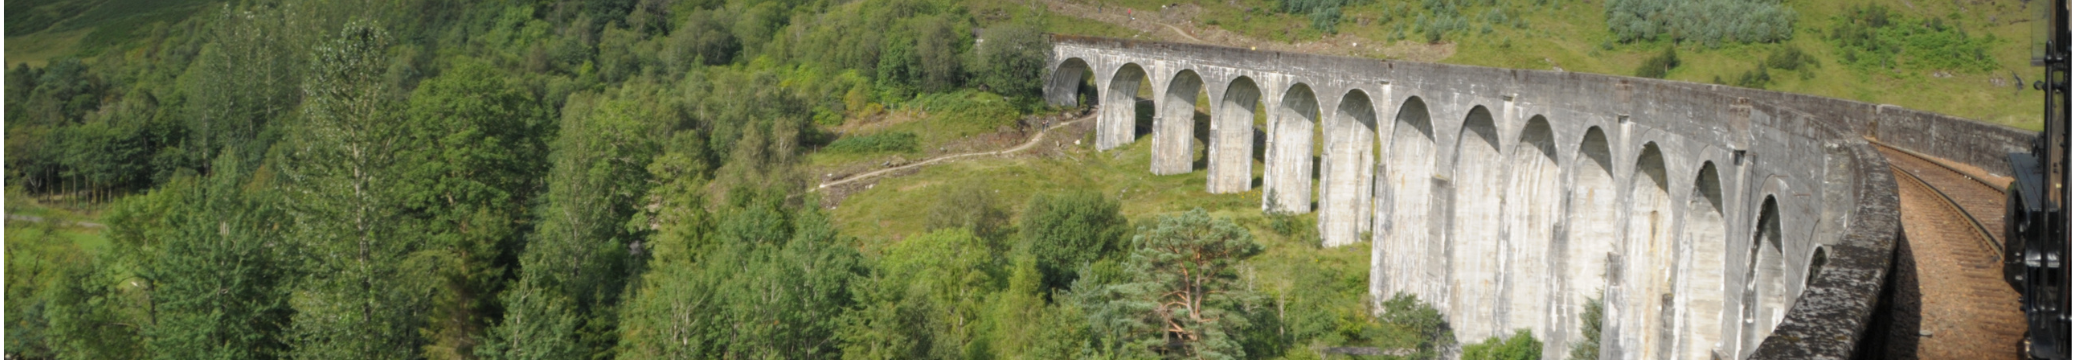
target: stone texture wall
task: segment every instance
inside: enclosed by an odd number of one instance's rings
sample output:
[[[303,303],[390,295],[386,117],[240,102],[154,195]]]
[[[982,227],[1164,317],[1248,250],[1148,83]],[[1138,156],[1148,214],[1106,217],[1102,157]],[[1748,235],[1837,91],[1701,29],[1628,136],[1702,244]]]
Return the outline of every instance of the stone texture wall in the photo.
[[[2022,149],[2031,136],[2021,131],[1916,111],[1819,97],[1618,76],[1398,62],[1115,39],[1055,36],[1046,98],[1056,105],[1072,105],[1084,72],[1102,99],[1097,147],[1108,150],[1147,135],[1154,143],[1153,173],[1205,171],[1210,192],[1241,192],[1252,187],[1252,159],[1264,159],[1264,210],[1319,213],[1324,246],[1370,245],[1373,253],[1371,293],[1381,299],[1400,293],[1417,295],[1447,314],[1461,341],[1472,342],[1526,328],[1535,332],[1554,359],[1577,337],[1578,311],[1595,296],[1608,303],[1602,351],[1610,359],[1679,358],[1847,358],[1867,332],[1899,233],[1894,181],[1867,138],[2000,171],[2001,152]],[[1150,135],[1133,133],[1130,105],[1139,81],[1151,82],[1157,119]],[[1194,103],[1199,94],[1211,100],[1208,144],[1190,145]],[[1190,168],[1196,147],[1205,149],[1206,169]],[[1253,125],[1257,111],[1269,118],[1265,127]],[[1829,261],[1811,264],[1820,251]]]

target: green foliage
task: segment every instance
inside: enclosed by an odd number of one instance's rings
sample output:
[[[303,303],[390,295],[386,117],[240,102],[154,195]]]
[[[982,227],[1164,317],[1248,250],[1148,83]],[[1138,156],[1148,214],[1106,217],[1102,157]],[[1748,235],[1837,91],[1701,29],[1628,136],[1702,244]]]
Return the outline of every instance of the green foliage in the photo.
[[[929,210],[929,219],[925,226],[928,230],[953,229],[963,229],[988,241],[988,245],[995,253],[1002,253],[1008,250],[1004,243],[1005,238],[1012,234],[1009,215],[995,194],[1000,190],[991,190],[987,184],[977,181],[967,181],[947,188]]]
[[[216,16],[217,20],[204,30],[204,36],[216,40],[201,47],[192,64],[179,77],[179,89],[190,105],[184,108],[188,135],[186,146],[194,150],[192,161],[202,163],[226,151],[237,151],[246,162],[264,160],[264,153],[280,135],[273,132],[281,127],[276,122],[289,116],[308,93],[303,84],[318,75],[307,63],[311,60],[311,44],[319,42],[312,33],[329,32],[333,29],[300,29],[309,19],[297,15],[292,7],[262,7],[244,8],[224,7]],[[381,54],[368,56],[368,71],[380,73]]]
[[[496,296],[503,284],[509,249],[519,241],[518,232],[536,190],[532,183],[547,172],[547,139],[551,136],[548,110],[523,87],[506,79],[487,64],[463,60],[441,75],[420,83],[405,107],[407,148],[398,156],[402,173],[396,193],[410,220],[402,224],[423,239],[428,255],[444,263],[438,276],[442,279],[429,320],[435,348],[453,358],[472,353],[476,337],[498,310]]]
[[[1032,80],[1041,78],[1046,72],[1047,54],[1052,47],[1049,39],[1039,28],[1027,24],[1011,23],[986,29],[982,34],[983,42],[975,52],[980,60],[978,81],[990,91],[1009,96],[1032,98],[1042,96],[1044,82]]]
[[[1268,227],[1277,234],[1305,242],[1316,243],[1318,237],[1315,217],[1306,217],[1298,214],[1272,211],[1263,214],[1269,220]]]
[[[1598,359],[1600,354],[1601,336],[1603,325],[1604,311],[1602,299],[1596,297],[1588,300],[1580,315],[1580,328],[1582,335],[1581,340],[1570,345],[1569,359],[1576,360]]]
[[[139,322],[121,321],[110,312],[127,307],[112,291],[112,284],[90,255],[69,239],[56,235],[57,227],[54,222],[42,222],[33,227],[17,226],[11,222],[6,235],[6,317],[6,346],[9,356],[56,358],[94,356],[116,358],[133,356]]]
[[[1786,41],[1792,37],[1796,12],[1785,4],[1776,0],[1709,0],[1693,1],[1671,0],[1612,0],[1604,3],[1609,29],[1621,42],[1647,41],[1667,36],[1675,40],[1699,42],[1713,48],[1724,42],[1749,43]]]
[[[1765,89],[1773,80],[1767,69],[1768,67],[1762,64],[1749,71],[1740,74],[1731,85],[1757,89]]]
[[[927,112],[939,122],[977,131],[991,132],[1002,126],[1013,124],[1018,113],[1014,105],[998,95],[975,91],[959,91],[948,93],[923,95],[907,105],[911,108]]]
[[[1010,264],[1006,288],[991,298],[988,312],[982,321],[990,330],[987,335],[993,342],[985,349],[1008,358],[1041,359],[1058,359],[1071,358],[1081,354],[1084,342],[1088,337],[1085,317],[1078,315],[1078,307],[1047,303],[1042,274],[1038,271],[1034,260],[1027,256],[1017,256]]]
[[[987,296],[1001,290],[1002,269],[995,265],[1000,254],[989,249],[985,241],[962,228],[934,232],[906,240],[890,249],[882,256],[873,279],[862,281],[860,298],[865,307],[846,322],[844,353],[846,358],[917,358],[950,359],[966,358],[984,348],[983,335],[987,330],[979,318],[986,313]]]
[[[1678,56],[1676,46],[1669,46],[1661,53],[1648,59],[1636,69],[1636,76],[1648,78],[1665,78],[1669,72],[1680,65],[1680,60]]]
[[[290,335],[294,358],[412,358],[422,340],[416,336],[431,287],[419,282],[437,264],[413,253],[423,248],[418,241],[410,241],[393,225],[398,218],[394,178],[404,127],[397,104],[401,96],[383,74],[383,56],[394,41],[378,24],[354,21],[314,50],[310,80],[304,83],[303,122],[290,132],[288,140],[298,145],[277,160],[288,183],[287,211],[292,219],[290,233],[311,257],[310,274],[290,303],[296,310]]]
[[[905,342],[852,339],[847,327],[904,324],[909,346],[891,357],[977,358],[1000,354],[1059,359],[1078,355],[1093,339],[1081,307],[1048,302],[1056,288],[1021,239],[992,188],[976,183],[953,189],[936,208],[939,232],[864,255],[799,193],[798,157],[827,138],[817,128],[894,107],[924,113],[935,128],[873,141],[912,151],[941,133],[959,136],[1001,130],[1038,106],[1047,40],[1029,13],[977,20],[964,2],[933,0],[865,2],[615,0],[564,4],[330,0],[195,7],[198,1],[9,2],[9,28],[97,26],[84,40],[116,52],[11,69],[6,79],[7,175],[25,193],[101,199],[126,192],[102,216],[109,245],[81,247],[67,229],[10,227],[8,242],[8,345],[9,358],[823,358],[844,355],[858,343],[891,348]],[[1082,223],[1054,223],[1053,240],[1099,244],[1086,258],[1119,282],[1126,223],[1116,204],[1091,195],[1103,210],[1084,217],[1071,201],[1057,214]],[[184,10],[111,13],[143,4]],[[1057,269],[1079,269],[1089,261],[1053,261]],[[971,35],[985,21],[982,46]],[[719,191],[750,184],[761,190]]]
[[[1392,298],[1382,303],[1383,310],[1380,317],[1382,325],[1377,331],[1381,334],[1371,337],[1380,340],[1376,343],[1379,348],[1390,349],[1406,349],[1414,352],[1406,358],[1413,359],[1434,359],[1441,351],[1457,343],[1453,333],[1448,327],[1444,315],[1427,303],[1410,294],[1399,293]]]
[[[1261,253],[1264,249],[1246,230],[1226,219],[1214,219],[1200,208],[1182,214],[1160,216],[1152,227],[1142,227],[1133,240],[1133,250],[1125,268],[1131,280],[1114,286],[1121,297],[1112,304],[1128,314],[1133,330],[1127,338],[1134,348],[1149,349],[1166,358],[1241,359],[1248,353],[1241,345],[1243,333],[1252,326],[1245,311],[1264,299],[1241,285],[1237,270],[1242,261]]]
[[[1477,344],[1464,345],[1462,349],[1463,353],[1462,359],[1469,360],[1528,360],[1541,359],[1542,343],[1536,339],[1527,329],[1519,329],[1511,336],[1504,339],[1496,337],[1487,339]]]
[[[1803,70],[1805,66],[1812,67],[1820,65],[1815,57],[1805,52],[1798,47],[1789,44],[1789,46],[1771,53],[1766,58],[1763,63],[1765,67],[1791,71],[1796,71]]]
[[[1987,54],[1990,46],[1996,42],[1995,36],[1972,37],[1958,26],[1951,26],[1939,18],[1915,19],[1901,13],[1892,12],[1886,6],[1869,4],[1850,7],[1845,17],[1835,19],[1828,38],[1837,48],[1843,64],[1864,70],[1900,68],[1918,70],[1945,70],[1975,72],[1991,70],[1997,67],[1994,59]]]
[[[1059,194],[1041,194],[1032,197],[1024,208],[1019,224],[1022,252],[1032,255],[1048,289],[1064,289],[1078,280],[1080,269],[1101,259],[1113,257],[1126,250],[1125,236],[1130,231],[1128,222],[1121,213],[1118,203],[1099,194],[1087,191],[1073,191]]]
[[[665,53],[666,63],[682,66],[687,65],[714,65],[731,63],[741,48],[741,44],[727,28],[726,18],[717,11],[701,9],[686,16],[682,25],[670,35]]]
[[[1342,16],[1342,7],[1365,1],[1357,0],[1278,0],[1277,9],[1285,13],[1303,15],[1308,17],[1313,28],[1327,33],[1334,33],[1337,25]]]
[[[128,238],[143,233],[118,236],[117,241],[128,245],[151,245],[123,250],[145,253],[154,260],[139,264],[137,276],[148,282],[156,319],[152,327],[149,348],[157,358],[186,359],[211,358],[283,358],[290,355],[288,331],[291,325],[292,280],[296,278],[294,258],[282,246],[287,235],[278,226],[288,219],[271,192],[248,193],[239,187],[249,179],[238,167],[239,161],[228,156],[218,161],[219,172],[196,186],[183,182],[126,203],[125,208],[161,206],[180,209],[161,213],[150,209],[141,213],[161,219],[150,224],[167,227],[149,233],[163,238]]]
[[[901,132],[897,131],[842,137],[823,148],[823,151],[838,153],[868,153],[891,152],[912,152],[917,150],[917,135],[911,132]]]
[[[521,294],[507,294],[507,304],[512,296],[534,296],[539,297],[506,309],[505,321],[495,333],[541,340],[541,347],[518,345],[501,349],[500,358],[523,358],[568,350],[587,356],[608,354],[616,340],[615,329],[621,297],[631,280],[630,273],[640,272],[639,242],[648,229],[632,222],[647,187],[649,168],[657,148],[651,125],[640,121],[649,115],[634,90],[595,98],[589,95],[574,96],[566,108],[549,157],[552,165],[546,175],[545,205],[537,211],[539,224],[519,258]],[[545,334],[576,334],[575,338],[536,338]]]
[[[857,297],[851,290],[863,286],[853,284],[867,269],[862,257],[831,227],[825,216],[815,209],[785,205],[787,194],[780,191],[741,188],[730,193],[729,203],[711,232],[712,253],[696,255],[680,251],[668,259],[658,258],[658,264],[634,294],[624,314],[620,342],[623,356],[634,358],[801,358],[830,357],[840,353],[838,338],[846,311]]]

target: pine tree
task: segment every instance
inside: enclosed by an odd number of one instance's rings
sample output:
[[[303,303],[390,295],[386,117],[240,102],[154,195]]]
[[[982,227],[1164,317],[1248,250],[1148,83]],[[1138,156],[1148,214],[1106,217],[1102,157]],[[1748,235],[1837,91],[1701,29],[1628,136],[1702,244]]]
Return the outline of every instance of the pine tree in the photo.
[[[1256,294],[1239,285],[1236,266],[1246,259],[1264,252],[1263,246],[1253,241],[1251,233],[1226,219],[1214,219],[1200,208],[1182,214],[1161,216],[1152,227],[1142,228],[1133,240],[1133,251],[1125,272],[1132,275],[1132,281],[1115,286],[1123,297],[1121,307],[1132,314],[1136,327],[1130,338],[1137,348],[1151,349],[1166,358],[1241,359],[1247,356],[1241,345],[1241,335],[1251,325],[1244,311],[1250,302],[1261,301]]]
[[[310,256],[310,277],[294,300],[293,357],[303,359],[414,359],[422,342],[418,335],[431,285],[419,283],[437,263],[411,254],[421,247],[394,226],[399,217],[394,191],[397,179],[394,167],[404,133],[395,88],[383,77],[390,37],[379,25],[357,20],[314,50],[311,76],[304,85],[303,122],[291,130],[287,154],[279,159],[287,187],[288,210],[293,218],[294,235]]]

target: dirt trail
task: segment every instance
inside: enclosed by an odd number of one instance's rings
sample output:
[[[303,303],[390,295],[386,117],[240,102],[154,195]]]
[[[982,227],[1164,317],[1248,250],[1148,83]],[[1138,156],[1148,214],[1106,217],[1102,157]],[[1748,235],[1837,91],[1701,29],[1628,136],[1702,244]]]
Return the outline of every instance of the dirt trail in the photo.
[[[1437,62],[1450,56],[1455,52],[1455,44],[1428,44],[1403,40],[1392,45],[1344,34],[1332,35],[1316,40],[1300,42],[1286,42],[1266,40],[1225,30],[1216,26],[1200,26],[1193,18],[1202,10],[1193,4],[1182,4],[1166,10],[1149,11],[1113,6],[1101,6],[1077,3],[1071,0],[1042,0],[1049,10],[1058,14],[1113,24],[1141,32],[1158,40],[1196,43],[1250,49],[1372,58],[1384,58],[1426,62]]]
[[[818,186],[817,190],[838,186],[864,179],[872,178],[886,174],[952,160],[970,157],[1009,154],[1029,149],[1037,145],[1053,130],[1069,126],[1095,117],[1092,112],[1091,114],[1057,124],[1041,130],[1029,140],[1022,144],[1011,148],[999,150],[945,155],[903,165],[861,173],[825,182]]]

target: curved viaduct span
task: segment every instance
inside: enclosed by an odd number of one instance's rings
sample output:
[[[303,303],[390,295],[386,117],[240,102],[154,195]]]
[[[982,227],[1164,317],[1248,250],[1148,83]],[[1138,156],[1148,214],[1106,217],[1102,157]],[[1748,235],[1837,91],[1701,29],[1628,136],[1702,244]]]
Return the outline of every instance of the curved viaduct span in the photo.
[[[1861,340],[1883,338],[1873,313],[1882,304],[1895,243],[1900,239],[1896,182],[1870,139],[2008,174],[2002,154],[2023,149],[2033,136],[2023,131],[1891,106],[1737,88],[1615,76],[1415,63],[1100,38],[1056,36],[1048,67],[1047,100],[1056,105],[1076,105],[1084,80],[1094,84],[1099,104],[1134,104],[1099,107],[1097,148],[1110,149],[1135,141],[1136,97],[1144,81],[1153,89],[1152,173],[1174,174],[1194,172],[1195,109],[1200,93],[1211,107],[1204,157],[1208,191],[1224,193],[1251,191],[1254,162],[1262,159],[1265,211],[1319,212],[1320,233],[1327,247],[1369,241],[1373,252],[1369,293],[1380,300],[1401,293],[1417,295],[1445,312],[1460,341],[1473,342],[1527,328],[1546,342],[1545,356],[1557,359],[1579,338],[1579,314],[1590,298],[1606,299],[1602,352],[1612,359],[1846,358],[1879,350],[1862,348]],[[1253,118],[1264,111],[1268,122],[1258,129]]]

